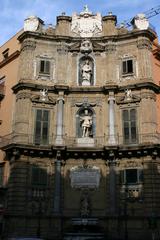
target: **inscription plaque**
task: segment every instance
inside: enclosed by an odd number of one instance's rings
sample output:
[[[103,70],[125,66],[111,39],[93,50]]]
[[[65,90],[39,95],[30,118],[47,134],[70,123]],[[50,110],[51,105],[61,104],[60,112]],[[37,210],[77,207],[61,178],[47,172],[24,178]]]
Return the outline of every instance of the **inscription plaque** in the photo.
[[[75,168],[71,168],[70,173],[71,182],[71,186],[74,188],[97,188],[99,187],[100,177],[100,169],[97,167],[83,168],[85,167],[73,167]]]

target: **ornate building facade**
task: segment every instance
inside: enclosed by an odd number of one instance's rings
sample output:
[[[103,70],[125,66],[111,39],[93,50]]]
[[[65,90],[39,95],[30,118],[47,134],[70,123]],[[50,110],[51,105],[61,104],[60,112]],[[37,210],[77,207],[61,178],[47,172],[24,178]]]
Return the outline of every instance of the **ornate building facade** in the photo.
[[[155,31],[150,28],[148,21],[144,16],[139,15],[132,20],[133,29],[129,30],[123,27],[116,27],[116,16],[110,14],[103,17],[99,14],[93,14],[86,6],[80,14],[74,14],[70,17],[63,14],[57,17],[57,23],[55,27],[51,26],[46,27],[41,19],[32,16],[24,21],[24,30],[18,34],[17,55],[10,59],[2,59],[0,64],[1,76],[6,76],[6,85],[10,80],[11,98],[5,96],[2,102],[2,108],[8,103],[10,118],[5,132],[1,131],[1,139],[0,143],[2,151],[1,162],[7,165],[7,173],[5,207],[2,236],[6,239],[12,237],[40,237],[44,239],[144,239],[158,238],[160,225],[160,193],[159,186],[160,182],[159,107],[159,83],[160,65],[159,60],[160,46],[155,42],[157,37]],[[7,79],[5,71],[6,64],[15,64],[13,78],[11,68],[9,68],[11,76]],[[6,112],[0,130],[5,126]],[[6,53],[4,47],[1,52]]]

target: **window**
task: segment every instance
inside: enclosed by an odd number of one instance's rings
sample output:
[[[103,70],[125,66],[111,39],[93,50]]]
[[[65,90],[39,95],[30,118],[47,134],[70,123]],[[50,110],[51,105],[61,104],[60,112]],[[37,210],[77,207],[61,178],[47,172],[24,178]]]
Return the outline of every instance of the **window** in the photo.
[[[122,63],[122,75],[131,74],[133,74],[133,60],[131,59],[127,59],[129,60],[123,60]]]
[[[46,170],[41,168],[37,166],[33,166],[32,169],[32,175],[31,182],[32,186],[37,186],[42,187],[40,186],[45,187],[47,184],[47,174]]]
[[[50,61],[48,60],[40,60],[40,73],[45,74],[50,74]]]
[[[34,138],[35,144],[40,144],[44,145],[48,144],[48,140],[49,136],[48,137],[49,131],[49,112],[50,111],[46,110],[37,109],[36,112],[35,129],[35,134]]]
[[[9,55],[9,48],[6,49],[6,50],[2,52],[4,59],[7,59]]]
[[[123,110],[122,114],[123,118],[123,136],[124,144],[132,144],[137,143],[137,130],[136,121],[137,123],[136,109],[130,109],[126,110]]]
[[[142,169],[138,169],[135,168],[131,169],[126,169],[121,171],[121,183],[126,185],[139,184],[143,182],[143,173]]]

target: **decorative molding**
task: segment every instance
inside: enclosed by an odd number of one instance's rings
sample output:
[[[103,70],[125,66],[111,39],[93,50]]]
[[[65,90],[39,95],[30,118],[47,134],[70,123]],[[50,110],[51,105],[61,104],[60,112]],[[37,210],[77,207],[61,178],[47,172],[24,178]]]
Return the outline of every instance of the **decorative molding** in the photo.
[[[80,98],[82,99],[77,100],[79,99],[72,99],[72,108],[73,106],[80,107],[89,108],[90,107],[101,106],[101,101],[98,97],[96,100],[97,101],[91,102],[90,103],[88,98],[82,98],[84,99]]]
[[[156,94],[155,93],[146,91],[147,92],[142,92],[141,94],[141,98],[144,99],[154,99],[152,100],[156,101]]]
[[[68,53],[68,49],[69,50],[67,45],[65,44],[61,44],[57,47],[57,51],[59,55],[66,55]]]
[[[124,167],[125,169],[129,168],[133,168],[142,167],[142,163],[140,162],[138,162],[134,160],[127,160],[125,164],[124,163]]]
[[[98,52],[102,52],[105,51],[105,44],[98,43],[96,42],[91,43],[93,44],[93,50]]]
[[[127,90],[129,89],[125,90],[125,92],[124,96],[121,97],[117,97],[116,99],[116,103],[119,104],[125,104],[132,103],[136,103],[141,101],[141,98],[140,97],[135,95],[130,92],[132,90]]]
[[[45,101],[41,98],[41,95],[33,95],[31,96],[30,97],[30,98],[33,103],[37,103],[50,104],[55,105],[56,103],[56,101],[53,97],[49,96],[48,97]]]
[[[84,11],[82,12],[78,15],[76,13],[72,15],[71,31],[78,36],[86,38],[87,37],[91,37],[99,35],[102,31],[102,18],[100,14],[98,12],[97,15],[93,15],[92,12],[89,11],[87,5],[84,7]]]
[[[36,47],[36,41],[26,40],[24,40],[21,47],[21,51],[29,50],[33,51]]]
[[[105,50],[106,54],[110,54],[116,51],[116,45],[113,43],[109,43],[105,45]]]
[[[82,41],[80,49],[80,52],[86,54],[90,54],[88,53],[92,52],[92,45],[91,41],[90,41],[86,39]]]
[[[24,92],[19,92],[16,96],[16,100],[21,99],[28,99],[26,98],[30,99],[31,95],[31,93],[26,91],[22,91]]]
[[[73,51],[78,52],[80,51],[80,42],[75,42],[77,43],[68,44],[68,50],[71,52],[75,52]]]
[[[140,39],[137,41],[137,45],[138,49],[147,49],[151,51],[152,50],[152,46],[150,41],[147,39]]]

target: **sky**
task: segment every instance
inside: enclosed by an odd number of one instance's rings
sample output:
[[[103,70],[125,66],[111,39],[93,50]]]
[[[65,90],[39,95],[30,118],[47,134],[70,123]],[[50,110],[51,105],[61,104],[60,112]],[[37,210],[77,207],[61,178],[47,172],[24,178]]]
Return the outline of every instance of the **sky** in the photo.
[[[133,17],[138,13],[143,13],[148,11],[156,7],[160,7],[157,0],[0,0],[0,27],[1,31],[0,40],[0,46],[4,44],[8,40],[20,30],[23,28],[24,21],[28,16],[35,15],[42,19],[45,24],[56,24],[56,16],[60,16],[63,11],[66,15],[71,16],[73,12],[80,13],[83,9],[87,3],[89,9],[94,13],[100,12],[104,16],[111,12],[117,16],[118,24]],[[159,14],[149,19],[150,23],[154,26],[158,35],[160,40],[160,14]]]

